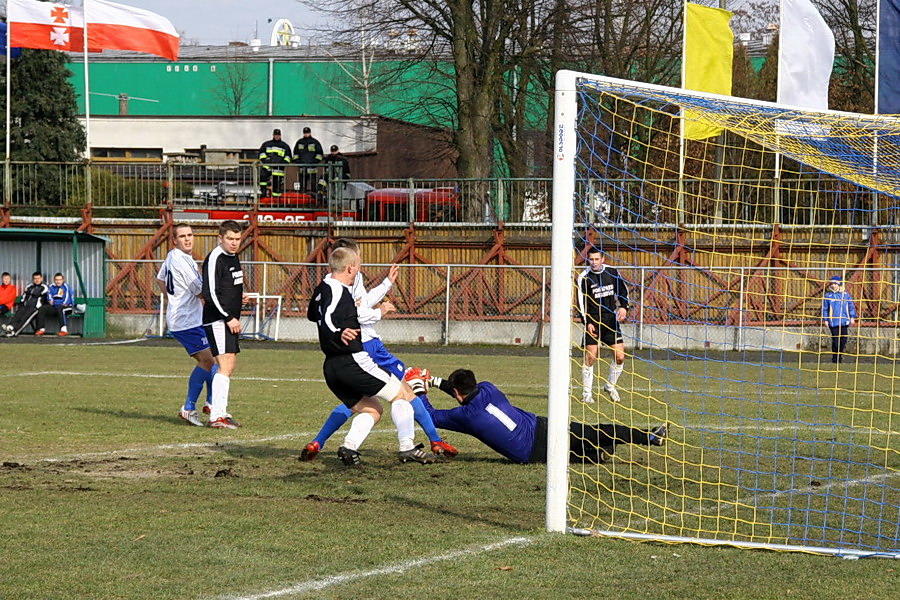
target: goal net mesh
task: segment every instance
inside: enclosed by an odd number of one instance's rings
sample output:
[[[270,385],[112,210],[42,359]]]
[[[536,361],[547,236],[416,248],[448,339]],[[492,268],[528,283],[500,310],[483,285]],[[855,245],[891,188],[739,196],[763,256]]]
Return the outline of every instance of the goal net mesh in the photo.
[[[576,531],[844,553],[900,554],[900,372],[897,368],[898,268],[896,222],[900,189],[900,123],[895,118],[813,111],[587,76],[577,79],[574,160],[573,299],[576,277],[586,266],[586,247],[597,247],[628,284],[631,308],[621,326],[626,350],[624,369],[615,386],[621,400],[614,402],[608,392],[612,351],[601,342],[589,402],[583,402],[583,328],[571,327],[571,419],[584,425],[611,424],[645,430],[668,423],[668,439],[663,447],[617,440],[610,459],[599,464],[572,460],[568,473],[568,525]],[[852,296],[853,324],[834,336],[823,315],[826,291]],[[684,139],[695,123],[721,132],[705,139]]]

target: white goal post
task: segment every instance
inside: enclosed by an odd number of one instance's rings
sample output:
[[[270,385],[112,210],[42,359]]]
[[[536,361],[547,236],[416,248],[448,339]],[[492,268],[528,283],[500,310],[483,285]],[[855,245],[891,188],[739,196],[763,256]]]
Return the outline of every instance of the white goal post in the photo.
[[[895,400],[900,378],[895,366],[900,290],[900,231],[900,120],[892,117],[812,110],[560,70],[554,97],[552,230],[546,506],[546,531],[818,553],[854,558],[869,556],[900,558],[900,413]],[[583,358],[580,326],[572,325],[576,270],[582,269],[586,248],[598,248],[631,290],[629,322],[622,323],[627,362],[616,366],[602,341],[596,368]],[[583,460],[570,460],[570,420],[578,427],[617,427],[612,451],[587,460],[586,437],[572,446],[585,450]],[[692,119],[725,131],[705,139],[683,140],[683,124]],[[590,395],[591,384],[610,395]],[[606,380],[599,364],[610,365]]]

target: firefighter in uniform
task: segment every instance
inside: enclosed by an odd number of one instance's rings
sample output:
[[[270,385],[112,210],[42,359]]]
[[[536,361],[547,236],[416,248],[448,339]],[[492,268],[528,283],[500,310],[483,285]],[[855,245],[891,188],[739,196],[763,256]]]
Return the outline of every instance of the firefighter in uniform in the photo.
[[[260,179],[260,196],[277,198],[281,196],[284,189],[285,165],[291,163],[292,155],[290,146],[281,139],[281,129],[273,129],[273,139],[264,142],[261,146],[259,152],[259,160],[261,164]]]
[[[300,175],[301,191],[313,195],[317,194],[318,188],[318,168],[311,165],[317,165],[322,163],[324,158],[324,152],[321,143],[316,139],[311,136],[311,131],[309,127],[303,127],[303,137],[299,138],[294,147],[294,162],[300,165]]]

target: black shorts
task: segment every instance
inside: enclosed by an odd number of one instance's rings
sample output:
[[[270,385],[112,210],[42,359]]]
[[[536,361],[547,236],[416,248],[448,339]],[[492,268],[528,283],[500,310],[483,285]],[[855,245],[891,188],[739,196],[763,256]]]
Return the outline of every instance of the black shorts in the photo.
[[[608,346],[624,343],[624,339],[619,324],[614,315],[610,317],[605,317],[598,323],[590,319],[588,322],[593,324],[597,327],[598,335],[591,335],[587,329],[587,324],[585,324],[585,331],[583,343],[584,347],[598,344],[599,341]]]
[[[393,400],[400,388],[400,383],[397,378],[377,365],[366,352],[358,352],[353,354],[326,357],[323,367],[323,372],[327,386],[340,401],[348,407],[352,407],[364,397],[377,397],[385,390],[391,398],[379,398],[386,401]]]
[[[230,329],[225,323],[225,321],[217,321],[203,326],[213,356],[217,356],[228,353],[235,354],[240,353],[239,340],[239,334],[232,333]]]

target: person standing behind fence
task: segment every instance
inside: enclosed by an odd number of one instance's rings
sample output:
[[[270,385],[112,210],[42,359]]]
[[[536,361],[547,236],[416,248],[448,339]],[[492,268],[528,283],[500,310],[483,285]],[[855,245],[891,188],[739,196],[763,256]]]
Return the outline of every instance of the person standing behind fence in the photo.
[[[0,278],[0,316],[3,316],[12,311],[18,294],[16,286],[12,282],[10,273],[4,272]]]
[[[57,318],[59,327],[58,332],[58,336],[68,336],[67,324],[68,316],[73,312],[75,302],[74,297],[74,293],[71,287],[66,281],[62,273],[56,273],[54,276],[54,282],[49,287],[49,291],[52,302],[52,309]]]
[[[191,226],[178,224],[173,227],[174,247],[168,254],[157,275],[157,285],[167,296],[166,318],[169,331],[197,363],[189,377],[186,399],[178,414],[179,418],[194,426],[203,426],[196,405],[205,383],[207,389],[207,407],[211,404],[212,382],[218,368],[203,326],[203,306],[200,299],[203,288],[203,282],[192,254],[194,242],[194,235]]]
[[[218,366],[218,371],[212,378],[212,401],[209,416],[209,426],[215,428],[236,429],[239,425],[227,411],[231,377],[236,366],[236,356],[240,352],[239,341],[241,330],[240,316],[242,305],[248,301],[243,285],[244,279],[242,268],[237,254],[240,248],[242,228],[236,221],[226,220],[219,227],[219,244],[207,255],[202,267],[203,320],[205,331]]]
[[[276,128],[273,132],[273,138],[263,143],[259,151],[259,160],[261,164],[260,177],[260,193],[261,197],[279,198],[283,194],[285,173],[284,166],[290,163],[292,159],[291,147],[281,139],[281,130]]]
[[[300,179],[301,191],[310,194],[315,194],[318,190],[318,169],[311,165],[317,165],[323,163],[324,153],[323,148],[320,142],[311,136],[311,129],[308,127],[304,127],[302,137],[296,141],[293,151],[294,156],[293,161],[300,165]]]
[[[336,180],[348,180],[350,177],[350,171],[349,162],[345,155],[340,152],[337,145],[330,146],[330,153],[323,159],[329,167],[328,173],[329,181],[332,177]]]
[[[857,314],[854,302],[850,294],[844,290],[842,278],[834,275],[827,284],[822,309],[822,315],[825,325],[830,329],[832,341],[832,363],[843,362],[843,355],[849,338],[849,328],[855,325]]]

